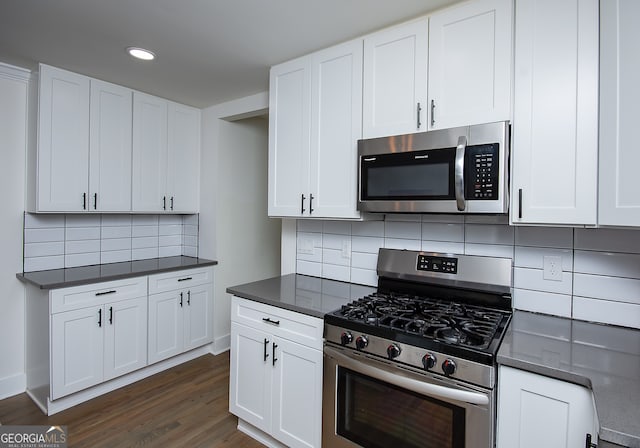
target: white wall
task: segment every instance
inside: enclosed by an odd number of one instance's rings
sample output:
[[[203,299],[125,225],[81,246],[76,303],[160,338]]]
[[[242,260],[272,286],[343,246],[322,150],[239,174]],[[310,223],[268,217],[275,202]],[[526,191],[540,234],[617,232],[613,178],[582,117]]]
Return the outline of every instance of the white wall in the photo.
[[[24,319],[24,286],[16,279],[15,274],[22,271],[22,235],[23,213],[25,205],[25,164],[27,137],[28,80],[30,75],[28,71],[0,64],[0,189],[3,193],[0,211],[0,289],[2,293],[0,297],[0,399],[23,392],[26,384],[24,369],[25,336]]]
[[[214,353],[226,350],[229,346],[230,320],[230,295],[226,293],[226,287],[279,275],[280,271],[280,220],[267,218],[268,122],[263,118],[251,118],[257,115],[263,115],[268,105],[266,92],[203,110],[203,143],[201,181],[200,241],[199,252],[201,257],[219,260],[219,265],[214,268]]]

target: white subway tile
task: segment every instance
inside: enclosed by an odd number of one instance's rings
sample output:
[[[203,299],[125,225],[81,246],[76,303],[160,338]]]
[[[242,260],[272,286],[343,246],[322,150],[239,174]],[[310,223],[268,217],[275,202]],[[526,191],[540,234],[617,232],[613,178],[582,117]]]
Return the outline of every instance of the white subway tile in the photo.
[[[173,246],[167,246],[159,247],[159,257],[181,256],[182,252],[182,246],[180,245],[177,245]]]
[[[182,225],[182,216],[180,215],[172,215],[169,214],[165,215],[159,215],[158,218],[158,223],[160,226],[165,225]]]
[[[342,251],[333,249],[326,249],[326,248],[322,250],[322,260],[323,264],[330,264],[342,266],[350,266],[350,257],[346,258],[342,257]]]
[[[435,241],[460,242],[464,242],[464,225],[460,224],[436,223],[422,223],[422,234],[421,238],[424,240]]]
[[[344,221],[323,221],[323,233],[346,235],[351,235],[351,223]]]
[[[187,246],[183,246],[182,251],[182,255],[185,256],[198,258],[198,248],[196,247]]]
[[[575,229],[575,249],[629,253],[640,254],[640,230],[614,229]]]
[[[508,258],[513,259],[514,255],[514,245],[505,245],[483,244],[466,243],[464,246],[464,254],[469,255],[484,256]]]
[[[377,266],[377,254],[361,253],[357,252],[353,252],[352,255],[351,266],[362,269],[376,270]]]
[[[30,272],[46,270],[59,269],[64,268],[64,255],[59,255],[55,256],[48,256],[28,258],[24,258],[24,272]]]
[[[301,239],[301,238],[305,238],[310,239],[313,243],[313,247],[322,248],[323,246],[323,235],[324,234],[320,233],[300,232],[299,231],[297,235],[298,237],[298,241],[302,240]]]
[[[101,264],[123,262],[130,261],[132,253],[131,252],[131,248],[127,250],[111,251],[105,252],[101,252],[100,262]]]
[[[573,252],[568,249],[542,248],[523,246],[515,246],[515,252],[514,265],[520,267],[542,269],[544,268],[543,261],[545,256],[553,256],[562,258],[562,271],[572,271],[573,267]]]
[[[298,232],[306,232],[321,233],[323,229],[323,221],[319,220],[301,219],[297,219],[297,228]]]
[[[494,244],[505,245],[514,245],[514,228],[507,225],[487,224],[465,224],[465,242],[468,243]]]
[[[78,241],[65,241],[65,254],[100,253],[100,240],[80,240]]]
[[[101,234],[101,239],[120,238],[131,238],[132,234],[132,226],[120,226],[118,227],[102,227]]]
[[[169,235],[165,236],[159,236],[158,240],[159,242],[159,247],[174,246],[181,246],[182,242],[182,236],[180,235]]]
[[[362,285],[377,286],[378,278],[375,270],[363,269],[351,267],[351,278],[349,282]]]
[[[329,249],[342,250],[344,244],[350,245],[351,237],[347,235],[328,234],[324,233],[322,239],[322,248]]]
[[[160,224],[158,228],[159,234],[160,236],[175,235],[181,235],[182,233],[183,226],[180,224]]]
[[[640,304],[625,303],[581,297],[576,295],[573,300],[573,318],[576,319],[611,324],[640,329]]]
[[[515,244],[521,246],[544,247],[569,249],[573,249],[573,228],[539,227],[522,227],[520,226],[515,228]]]
[[[198,226],[196,225],[184,225],[183,228],[183,234],[186,235],[198,236]]]
[[[159,222],[158,215],[132,215],[132,224],[135,228],[135,226],[156,226],[157,228]]]
[[[108,214],[110,215],[104,214],[106,215],[102,215],[101,225],[104,227],[119,227],[123,226],[127,227],[131,227],[132,223],[132,219],[131,215],[114,215]]]
[[[370,237],[352,236],[352,252],[361,252],[365,253],[378,254],[379,248],[384,247],[384,238],[374,237]]]
[[[151,225],[141,225],[132,227],[132,237],[157,237],[159,234],[159,227]]]
[[[415,214],[385,214],[385,221],[388,222],[392,221],[399,222],[421,222],[422,220],[421,215]]]
[[[197,236],[183,235],[182,244],[186,246],[192,246],[197,247],[198,243],[198,239]]]
[[[322,268],[321,276],[324,278],[341,281],[348,282],[350,281],[350,268],[347,266],[340,266],[331,264],[327,264],[323,263]]]
[[[483,224],[504,225],[509,225],[509,220],[507,215],[465,215],[464,218],[465,224]]]
[[[464,215],[448,215],[432,214],[427,215],[422,215],[422,223],[448,223],[464,225]]]
[[[65,228],[38,228],[36,229],[25,229],[24,234],[24,242],[27,243],[50,242],[60,242],[65,240]]]
[[[24,225],[25,229],[40,228],[60,228],[65,226],[65,219],[64,215],[48,215],[25,213],[24,221]]]
[[[140,260],[158,258],[159,249],[156,245],[156,247],[146,248],[140,248],[132,249],[132,260]]]
[[[384,221],[363,221],[361,222],[356,222],[352,223],[352,235],[357,236],[384,237]]]
[[[562,272],[562,281],[546,280],[543,277],[543,270],[539,269],[521,268],[516,267],[514,270],[514,288],[533,290],[537,291],[569,295],[572,294],[572,274],[569,272]]]
[[[565,317],[571,317],[571,295],[556,294],[552,293],[519,289],[515,288],[513,295],[513,307],[517,309]]]
[[[616,277],[597,275],[574,273],[574,287],[573,291],[574,295],[578,296],[602,299],[621,302],[640,304],[640,280],[634,279]]]
[[[640,279],[640,254],[629,254],[606,252],[576,250],[574,255],[575,259],[575,266],[574,271],[578,273],[583,273]]]
[[[198,214],[195,214],[191,215],[183,215],[183,217],[182,221],[183,225],[192,225],[197,227],[199,223],[199,216]]]
[[[448,253],[455,254],[464,254],[464,243],[460,242],[458,243],[454,242],[438,241],[433,241],[423,240],[421,243],[421,248],[420,250],[428,252]]]
[[[65,238],[68,243],[68,241],[87,240],[100,239],[101,235],[101,227],[67,227],[65,231]]]
[[[421,223],[419,222],[385,221],[385,238],[387,238],[417,240],[421,240]]]
[[[385,248],[398,249],[415,250],[419,251],[421,248],[421,241],[419,240],[398,239],[394,238],[385,238]]]
[[[90,253],[77,253],[73,254],[67,253],[65,256],[65,268],[74,267],[94,265],[100,264],[100,252],[94,252]]]
[[[115,239],[105,239],[101,240],[100,251],[117,251],[131,249],[132,245],[132,238],[117,238]]]
[[[322,263],[302,260],[298,259],[296,263],[296,271],[298,274],[309,275],[317,277],[322,277]]]
[[[149,248],[159,248],[158,241],[158,237],[141,237],[139,238],[132,238],[131,243],[132,241],[132,249]]]
[[[41,243],[32,243],[24,244],[24,257],[36,257],[49,256],[64,255],[64,242],[45,242]]]
[[[75,227],[100,227],[101,223],[101,215],[77,215],[67,214],[66,217],[65,225],[67,229]]]

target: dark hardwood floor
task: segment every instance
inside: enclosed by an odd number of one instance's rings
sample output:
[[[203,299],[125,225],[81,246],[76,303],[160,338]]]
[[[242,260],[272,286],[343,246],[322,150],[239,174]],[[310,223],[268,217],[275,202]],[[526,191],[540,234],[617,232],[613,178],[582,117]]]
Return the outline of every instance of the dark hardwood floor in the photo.
[[[229,356],[227,352],[218,356],[206,355],[49,417],[43,414],[25,393],[0,401],[0,422],[4,425],[66,425],[68,430],[68,447],[222,447],[246,448],[263,447],[259,443],[237,430],[237,418],[228,412]]]

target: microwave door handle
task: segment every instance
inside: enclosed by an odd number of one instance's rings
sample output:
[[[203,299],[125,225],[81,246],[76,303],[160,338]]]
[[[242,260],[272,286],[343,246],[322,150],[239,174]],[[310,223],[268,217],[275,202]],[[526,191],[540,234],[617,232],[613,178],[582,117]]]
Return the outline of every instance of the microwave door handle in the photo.
[[[392,372],[368,364],[345,355],[329,347],[324,346],[324,353],[325,355],[336,360],[339,365],[362,374],[414,392],[426,396],[447,399],[479,405],[487,405],[489,400],[486,394],[462,390],[457,389],[430,383],[411,378],[396,370]]]
[[[456,203],[458,211],[465,211],[464,185],[464,167],[465,153],[467,142],[466,136],[460,136],[457,143],[455,161],[455,174],[454,183]]]

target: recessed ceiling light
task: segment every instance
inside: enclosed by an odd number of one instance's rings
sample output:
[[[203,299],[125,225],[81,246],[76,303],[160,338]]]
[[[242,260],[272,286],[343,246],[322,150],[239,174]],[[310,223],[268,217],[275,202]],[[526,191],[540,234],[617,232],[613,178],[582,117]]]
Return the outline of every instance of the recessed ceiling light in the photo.
[[[152,52],[148,50],[142,48],[136,47],[128,47],[127,52],[132,56],[139,59],[144,60],[151,60],[155,59],[155,54]]]

